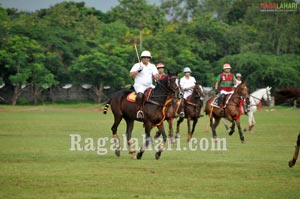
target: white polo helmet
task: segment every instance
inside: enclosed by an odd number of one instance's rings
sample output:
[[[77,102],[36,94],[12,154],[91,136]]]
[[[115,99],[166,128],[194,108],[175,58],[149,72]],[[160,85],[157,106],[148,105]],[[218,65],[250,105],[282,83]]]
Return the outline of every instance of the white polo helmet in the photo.
[[[185,67],[183,71],[184,73],[188,72],[191,73],[192,72],[190,68],[189,67]]]
[[[144,51],[141,53],[141,57],[148,57],[152,58],[151,53],[148,51]]]
[[[236,73],[236,77],[242,77],[241,73]]]
[[[231,68],[230,64],[226,63],[223,65],[223,69],[231,69]]]

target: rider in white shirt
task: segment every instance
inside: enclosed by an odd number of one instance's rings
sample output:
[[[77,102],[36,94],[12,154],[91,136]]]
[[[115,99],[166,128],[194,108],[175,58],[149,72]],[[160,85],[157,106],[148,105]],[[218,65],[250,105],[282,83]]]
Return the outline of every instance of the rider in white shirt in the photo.
[[[241,73],[236,73],[236,82],[234,86],[236,88],[242,81],[241,77],[242,79],[242,77]]]
[[[185,100],[192,94],[194,87],[196,83],[196,82],[195,78],[190,75],[191,71],[192,72],[190,68],[189,67],[185,67],[183,73],[184,71],[184,75],[180,80],[180,86],[183,90],[183,97]]]
[[[236,75],[236,82],[234,86],[234,88],[237,88],[240,83],[241,85],[242,81],[242,77],[241,73],[236,73],[235,77]],[[250,111],[248,110],[249,108],[245,102],[244,103],[244,99],[243,98],[243,102],[242,106],[241,106],[244,113],[245,114],[246,114]]]
[[[137,113],[137,118],[142,118],[145,116],[144,115],[141,109],[142,109],[143,101],[143,95],[145,90],[150,87],[153,87],[152,80],[158,78],[158,71],[155,65],[149,62],[152,57],[150,51],[143,51],[141,54],[141,62],[139,63],[134,64],[130,71],[130,77],[134,78],[134,88],[137,95],[136,100],[140,107],[140,109]]]

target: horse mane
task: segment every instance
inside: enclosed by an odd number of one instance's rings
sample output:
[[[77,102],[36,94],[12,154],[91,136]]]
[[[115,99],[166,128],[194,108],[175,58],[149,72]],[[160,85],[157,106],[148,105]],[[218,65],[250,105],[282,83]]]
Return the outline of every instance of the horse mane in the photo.
[[[246,84],[246,81],[242,81],[236,88],[234,92],[237,92],[242,86],[242,85]]]

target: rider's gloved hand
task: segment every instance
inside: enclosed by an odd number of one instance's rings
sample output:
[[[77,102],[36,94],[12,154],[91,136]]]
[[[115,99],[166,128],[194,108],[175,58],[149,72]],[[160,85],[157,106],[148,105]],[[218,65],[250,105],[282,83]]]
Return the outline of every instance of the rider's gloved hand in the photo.
[[[139,74],[143,69],[143,66],[140,65],[139,69],[138,70]]]
[[[215,94],[218,95],[219,93],[218,89],[215,89]]]

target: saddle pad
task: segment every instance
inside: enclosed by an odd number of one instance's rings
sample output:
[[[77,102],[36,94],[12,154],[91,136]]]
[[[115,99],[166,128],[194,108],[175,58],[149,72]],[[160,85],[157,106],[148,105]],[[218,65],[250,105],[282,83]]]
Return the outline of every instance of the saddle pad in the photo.
[[[132,92],[128,94],[126,99],[130,102],[136,102],[136,96],[137,96],[135,92]]]
[[[211,105],[213,107],[219,108],[220,107],[216,104],[215,103],[215,102],[217,98],[218,97],[215,97],[212,102]]]

